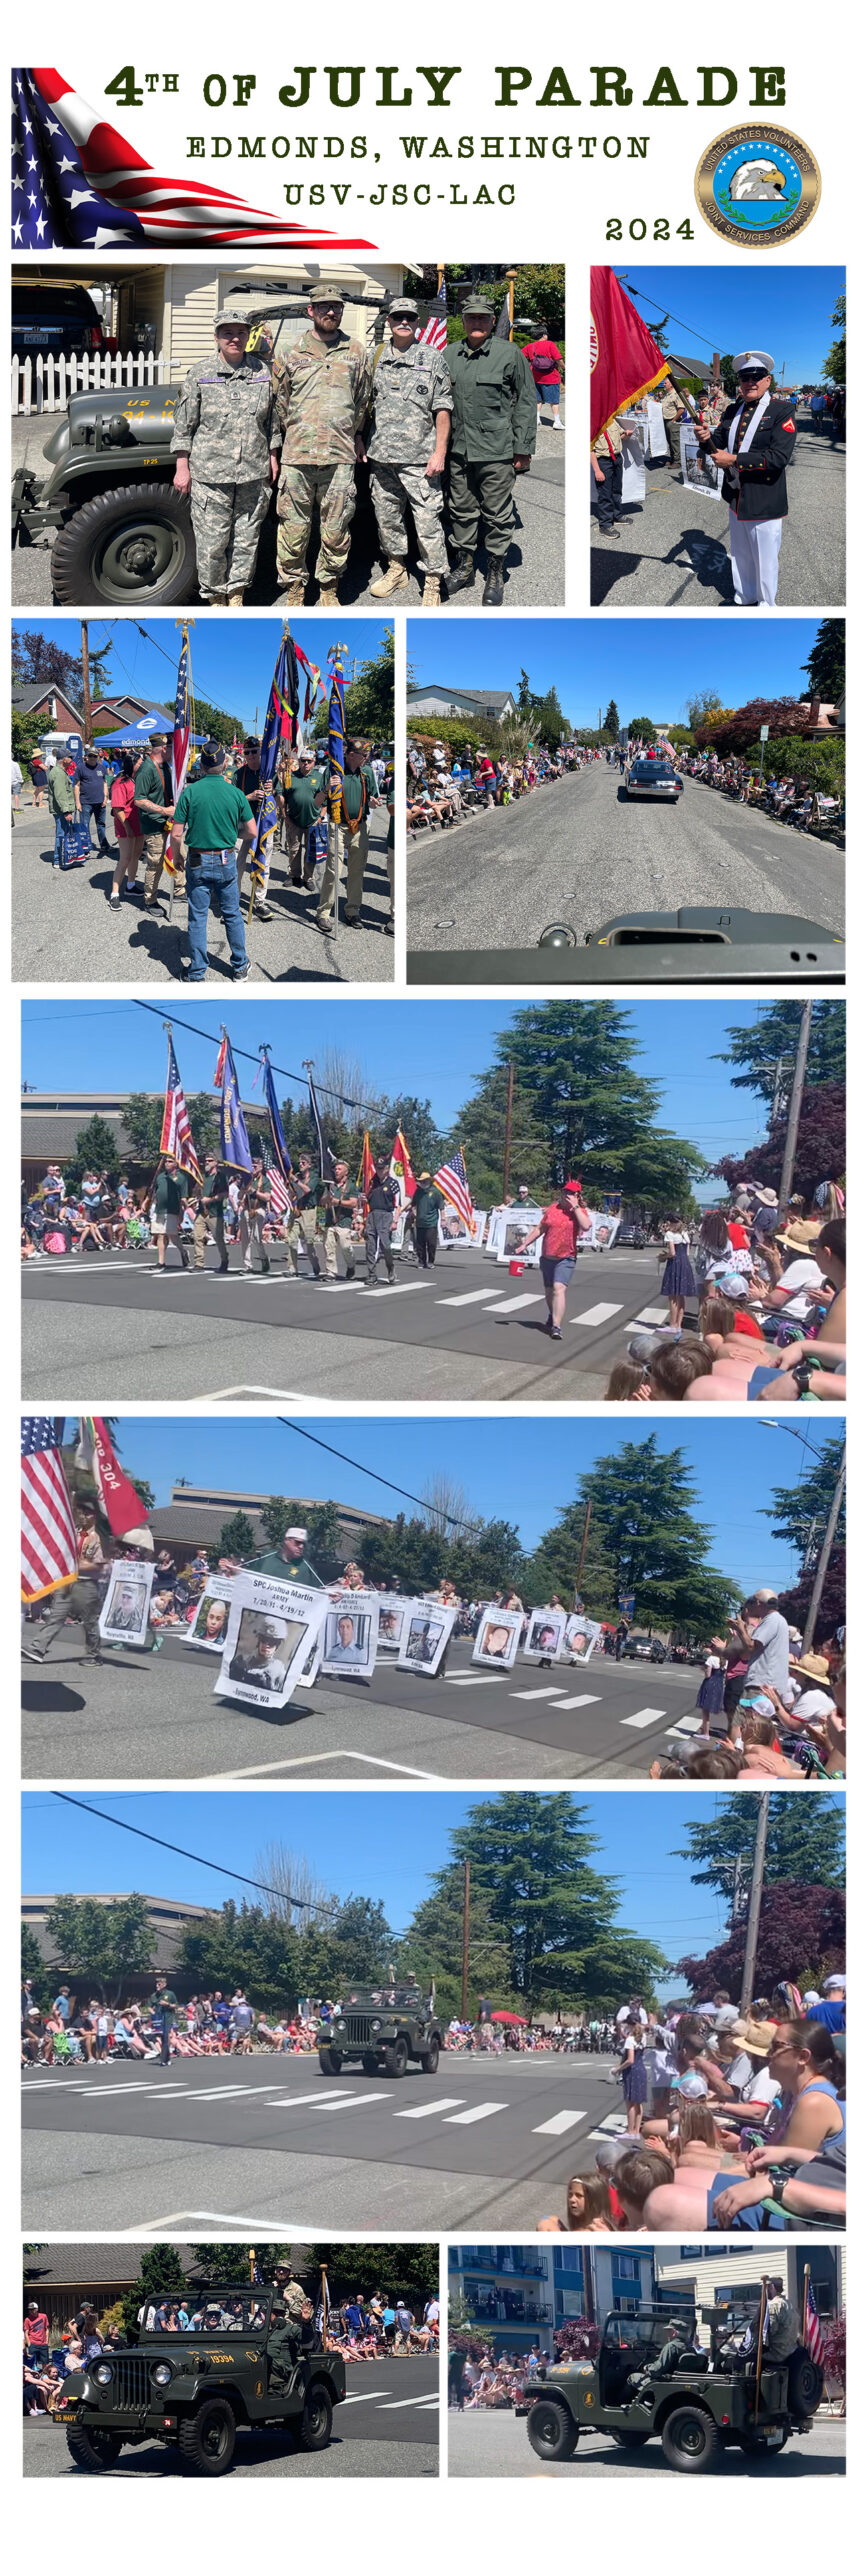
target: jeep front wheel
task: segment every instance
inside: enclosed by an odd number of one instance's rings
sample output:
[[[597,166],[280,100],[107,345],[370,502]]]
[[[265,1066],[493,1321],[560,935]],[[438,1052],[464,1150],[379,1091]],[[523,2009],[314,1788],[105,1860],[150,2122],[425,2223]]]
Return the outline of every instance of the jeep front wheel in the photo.
[[[54,601],[77,607],[104,604],[128,606],[147,602],[166,605],[191,601],[197,591],[195,542],[189,504],[167,482],[149,482],[103,493],[86,502],[58,535],[51,554],[51,575]]]
[[[406,2071],[408,2059],[408,2046],[405,2039],[399,2037],[387,2054],[385,2065],[386,2075],[392,2077],[403,2077]]]
[[[76,2466],[91,2474],[104,2472],[114,2465],[121,2447],[121,2440],[110,2429],[92,2430],[77,2422],[66,2430],[66,2440],[72,2460]]]
[[[362,2071],[367,2076],[376,2076],[380,2067],[375,2056],[368,2052],[362,2054]]]
[[[541,2400],[534,2404],[527,2422],[528,2440],[533,2450],[541,2460],[568,2460],[574,2452],[580,2430],[564,2404],[550,2400]]]
[[[429,2075],[436,2073],[438,2067],[440,2052],[439,2040],[434,2037],[428,2049],[421,2057],[421,2067],[423,2072]]]
[[[207,2399],[192,2415],[181,2420],[178,2433],[179,2448],[183,2459],[200,2475],[214,2477],[223,2475],[230,2467],[235,2449],[236,2429],[234,2413],[229,2402],[219,2398]]]
[[[320,2071],[326,2076],[337,2076],[341,2068],[342,2056],[336,2053],[329,2047],[321,2047],[319,2051],[319,2061]]]
[[[327,2447],[331,2439],[333,2422],[333,2406],[329,2389],[323,2382],[313,2382],[308,2389],[299,2425],[299,2440],[303,2450],[322,2451]]]
[[[697,2405],[685,2404],[671,2412],[662,2430],[662,2449],[669,2466],[678,2472],[696,2474],[710,2468],[718,2453],[720,2441],[718,2428],[708,2412]]]

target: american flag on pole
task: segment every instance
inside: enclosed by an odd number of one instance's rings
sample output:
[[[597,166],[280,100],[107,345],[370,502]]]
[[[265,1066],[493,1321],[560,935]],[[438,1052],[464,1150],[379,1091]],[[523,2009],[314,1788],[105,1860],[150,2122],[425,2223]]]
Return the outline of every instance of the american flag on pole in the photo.
[[[467,1182],[466,1169],[462,1149],[458,1148],[452,1157],[442,1165],[434,1176],[435,1184],[458,1212],[469,1229],[473,1224],[473,1205]]]
[[[271,687],[262,740],[259,774],[264,796],[259,808],[256,831],[251,860],[251,879],[255,892],[264,889],[264,848],[266,835],[276,826],[278,814],[274,786],[281,747],[292,738],[293,716],[289,684],[289,652],[292,645],[285,629],[281,641]]]
[[[193,1140],[184,1091],[180,1079],[172,1039],[169,1032],[167,1079],[159,1155],[169,1158],[197,1179],[201,1180],[201,1172]]]
[[[276,1165],[271,1165],[268,1172],[268,1184],[271,1203],[277,1217],[282,1219],[288,1215],[291,1204],[289,1189],[282,1173]]]
[[[190,660],[188,631],[185,626],[179,658],[171,751],[171,762],[175,802],[184,786],[189,758],[191,738],[190,707]]]
[[[418,331],[419,343],[429,345],[436,350],[444,349],[447,342],[447,318],[445,268],[443,270],[442,280],[434,303],[427,321],[423,328]]]
[[[142,246],[153,242],[204,248],[256,242],[307,250],[369,248],[375,244],[287,222],[280,215],[256,210],[243,199],[213,187],[204,178],[171,179],[161,175],[51,67],[12,71],[12,246],[41,252],[59,248]]]
[[[60,1453],[59,1431],[53,1418],[22,1419],[21,1430],[21,1598],[27,1605],[73,1583],[77,1578],[77,1536]]]
[[[813,2293],[812,2284],[808,2281],[804,2315],[804,2344],[814,2365],[823,2369],[825,2358],[825,2345],[823,2333]]]

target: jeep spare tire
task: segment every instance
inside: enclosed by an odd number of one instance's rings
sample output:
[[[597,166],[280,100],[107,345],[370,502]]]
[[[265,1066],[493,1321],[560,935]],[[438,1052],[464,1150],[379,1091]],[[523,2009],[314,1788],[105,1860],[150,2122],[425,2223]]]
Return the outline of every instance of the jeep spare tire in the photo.
[[[534,2403],[527,2421],[528,2440],[534,2452],[542,2460],[565,2460],[571,2457],[577,2444],[579,2431],[577,2425],[565,2405],[554,2400],[540,2399]]]
[[[813,2363],[806,2348],[802,2344],[794,2352],[789,2361],[787,2403],[789,2413],[800,2420],[815,2415],[823,2394],[824,2381],[822,2368]]]
[[[150,481],[102,493],[86,502],[58,534],[51,553],[51,575],[54,601],[76,607],[104,604],[127,606],[189,602],[197,593],[196,550],[189,503],[169,483]]]
[[[227,2400],[216,2396],[207,2398],[194,2413],[181,2419],[178,2432],[179,2449],[184,2460],[201,2476],[220,2477],[229,2469],[233,2458],[236,2435],[236,2425],[233,2409]]]
[[[331,2440],[333,2421],[333,2406],[330,2392],[325,2382],[313,2381],[308,2389],[299,2425],[299,2439],[303,2450],[316,2451],[324,2450]]]
[[[711,2468],[719,2449],[720,2437],[716,2423],[705,2409],[696,2403],[684,2402],[669,2414],[662,2431],[662,2448],[666,2461],[677,2472],[696,2474]]]
[[[76,2466],[91,2474],[103,2472],[112,2467],[117,2460],[122,2440],[110,2429],[92,2429],[76,2422],[66,2430],[66,2440],[71,2457]]]

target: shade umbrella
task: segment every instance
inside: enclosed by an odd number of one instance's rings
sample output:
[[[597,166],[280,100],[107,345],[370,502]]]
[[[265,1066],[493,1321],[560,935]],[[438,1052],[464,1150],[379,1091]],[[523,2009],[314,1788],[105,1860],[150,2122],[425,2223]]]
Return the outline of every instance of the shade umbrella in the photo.
[[[491,2013],[492,2022],[525,2026],[527,2022],[526,2018],[510,2012],[498,2011]]]

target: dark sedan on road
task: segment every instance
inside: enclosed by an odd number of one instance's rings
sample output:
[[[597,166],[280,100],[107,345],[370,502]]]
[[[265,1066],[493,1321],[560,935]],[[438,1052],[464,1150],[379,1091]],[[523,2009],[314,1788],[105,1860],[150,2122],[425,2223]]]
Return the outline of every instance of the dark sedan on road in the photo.
[[[667,1656],[667,1649],[663,1642],[659,1639],[636,1635],[630,1637],[623,1650],[623,1658],[628,1661],[647,1661],[657,1664],[665,1663]]]
[[[626,798],[661,798],[676,803],[683,790],[683,782],[670,762],[658,759],[639,758],[627,769],[624,780]]]

